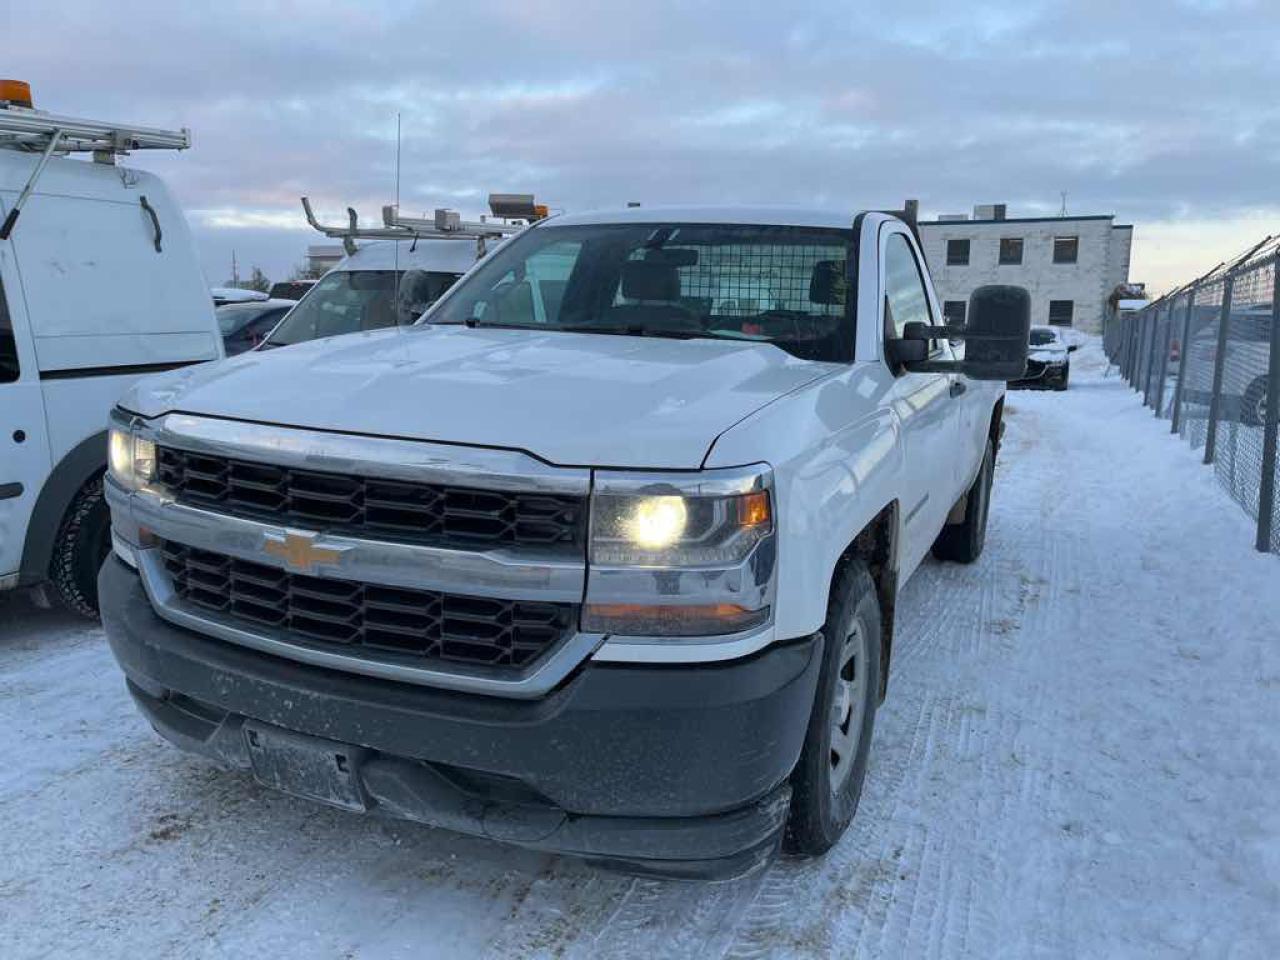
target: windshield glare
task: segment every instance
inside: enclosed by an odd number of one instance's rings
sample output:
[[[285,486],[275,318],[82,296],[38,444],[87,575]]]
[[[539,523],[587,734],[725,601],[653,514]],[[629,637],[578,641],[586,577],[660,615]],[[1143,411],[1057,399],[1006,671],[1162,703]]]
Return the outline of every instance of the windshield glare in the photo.
[[[267,343],[274,345],[287,345],[325,337],[412,323],[452,285],[460,274],[415,270],[402,271],[397,295],[396,272],[392,270],[333,271],[317,282],[274,331]]]
[[[852,328],[846,318],[847,268],[852,232],[838,229],[728,224],[642,224],[544,226],[526,231],[494,254],[427,318],[431,322],[638,335],[722,338],[770,342],[798,356],[819,360],[848,360],[852,353]]]

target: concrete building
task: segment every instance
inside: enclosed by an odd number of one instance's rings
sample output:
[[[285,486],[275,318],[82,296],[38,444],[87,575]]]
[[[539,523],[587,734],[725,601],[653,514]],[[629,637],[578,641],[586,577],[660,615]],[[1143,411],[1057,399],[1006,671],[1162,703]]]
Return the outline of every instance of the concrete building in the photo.
[[[1007,218],[1005,204],[975,206],[973,215],[945,215],[918,225],[935,286],[949,324],[963,322],[969,296],[977,286],[996,283],[1025,287],[1032,298],[1032,324],[1070,326],[1094,332],[1101,331],[1109,297],[1117,285],[1128,282],[1133,227],[1114,223],[1114,215],[1037,218]]]

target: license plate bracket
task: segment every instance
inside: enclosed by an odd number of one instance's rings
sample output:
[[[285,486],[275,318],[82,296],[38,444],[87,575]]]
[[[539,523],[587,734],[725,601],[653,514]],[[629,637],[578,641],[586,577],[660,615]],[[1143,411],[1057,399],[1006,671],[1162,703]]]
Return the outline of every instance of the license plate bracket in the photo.
[[[369,803],[360,781],[359,768],[369,751],[364,748],[296,733],[256,722],[245,722],[243,732],[254,777],[262,784],[292,795],[354,811],[368,811]]]

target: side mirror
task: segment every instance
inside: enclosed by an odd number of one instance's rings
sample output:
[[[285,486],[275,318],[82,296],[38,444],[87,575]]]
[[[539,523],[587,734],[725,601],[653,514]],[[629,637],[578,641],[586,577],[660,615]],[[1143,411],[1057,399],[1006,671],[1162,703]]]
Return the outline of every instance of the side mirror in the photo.
[[[1022,287],[1007,285],[988,285],[977,288],[971,295],[968,311],[968,321],[961,334],[965,343],[965,356],[961,364],[962,372],[973,379],[1006,381],[1018,379],[1025,375],[1028,350],[1031,305],[1029,293]]]
[[[1018,379],[1025,375],[1030,325],[1030,295],[1021,287],[1002,285],[988,285],[976,289],[971,296],[968,309],[968,323],[959,327],[946,326],[940,327],[914,322],[905,325],[903,339],[887,341],[886,352],[890,360],[908,350],[911,357],[902,364],[912,372],[961,373],[975,380],[1007,381]],[[930,361],[926,359],[929,339],[963,340],[966,346],[964,359],[950,361]],[[926,354],[916,359],[921,350],[908,348],[907,344],[920,344]]]
[[[903,339],[888,340],[885,345],[885,356],[891,370],[897,371],[904,368],[913,369],[927,360],[929,349],[928,337],[913,337],[913,327],[926,327],[923,323],[907,323]]]
[[[1079,349],[1079,345],[1075,344],[1070,344],[1072,345],[1068,345],[1067,350],[1070,353],[1075,352]]]

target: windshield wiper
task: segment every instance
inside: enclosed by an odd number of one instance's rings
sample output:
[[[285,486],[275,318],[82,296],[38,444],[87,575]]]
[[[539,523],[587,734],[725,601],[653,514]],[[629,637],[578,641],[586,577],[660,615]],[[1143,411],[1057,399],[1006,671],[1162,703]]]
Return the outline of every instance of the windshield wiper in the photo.
[[[573,332],[686,340],[691,339],[711,339],[732,340],[741,339],[708,330],[686,330],[646,327],[637,325],[623,326],[597,325],[567,325],[557,328],[565,332]]]

